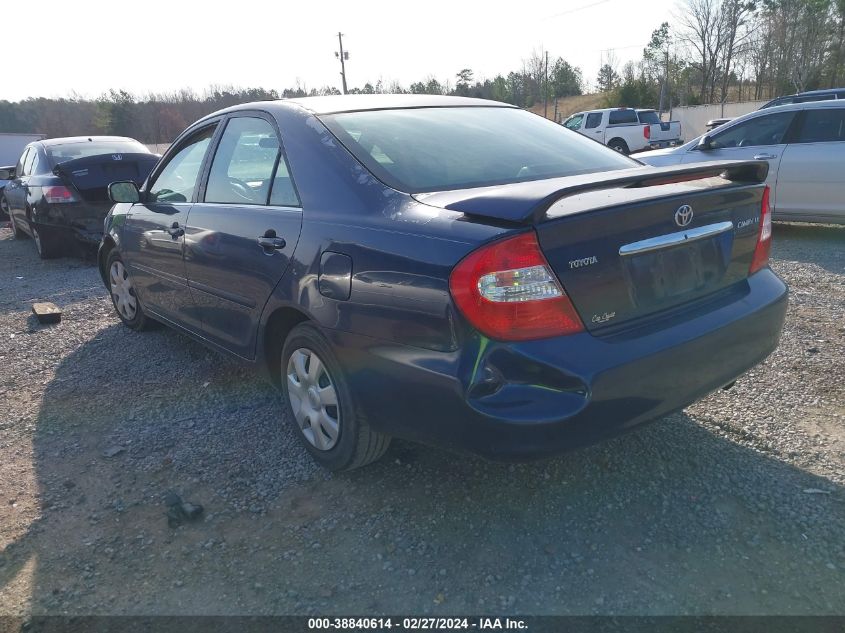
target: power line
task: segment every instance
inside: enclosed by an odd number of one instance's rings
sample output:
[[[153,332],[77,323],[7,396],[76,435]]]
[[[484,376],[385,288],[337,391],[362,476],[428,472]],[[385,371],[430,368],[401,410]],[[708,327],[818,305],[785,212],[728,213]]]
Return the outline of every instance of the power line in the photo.
[[[612,1],[610,0],[600,0],[591,4],[573,8],[562,12],[547,16],[543,19],[547,19],[561,16],[566,15],[583,10],[597,6]]]

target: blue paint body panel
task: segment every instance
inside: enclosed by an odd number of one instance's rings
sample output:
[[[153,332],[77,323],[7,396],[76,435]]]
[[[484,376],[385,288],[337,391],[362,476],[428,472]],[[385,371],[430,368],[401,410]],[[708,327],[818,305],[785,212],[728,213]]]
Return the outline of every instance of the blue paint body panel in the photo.
[[[221,111],[193,125],[175,143],[149,177],[151,183],[183,141],[209,124],[215,131],[193,199],[176,204],[148,204],[142,203],[115,205],[107,219],[101,254],[116,246],[138,283],[139,300],[151,316],[264,370],[276,382],[281,341],[274,339],[281,314],[312,321],[326,335],[343,367],[357,402],[375,428],[394,436],[473,451],[494,458],[525,458],[555,453],[619,433],[684,406],[735,379],[775,350],[785,317],[787,288],[768,267],[747,277],[756,234],[754,210],[762,195],[757,164],[730,168],[751,178],[739,184],[724,178],[695,187],[671,183],[654,188],[655,203],[636,186],[656,171],[645,167],[470,191],[410,195],[381,183],[320,123],[320,113],[360,108],[399,107],[448,107],[452,100],[419,101],[407,96],[398,100],[296,100],[250,104]],[[551,265],[588,327],[579,334],[518,343],[493,341],[476,332],[456,307],[449,292],[449,275],[459,261],[483,244],[526,231],[535,231]],[[264,118],[276,129],[301,206],[285,207],[216,205],[202,202],[211,156],[229,119],[241,116]],[[700,225],[720,219],[749,225],[713,251],[723,258],[718,284],[709,278],[690,281],[690,289],[658,287],[650,276],[658,266],[643,259],[622,267],[615,259],[619,244],[670,231],[672,204],[688,199],[698,204]],[[255,242],[271,229],[285,246],[267,252]],[[620,318],[590,325],[591,314],[608,312],[616,304]],[[631,295],[631,276],[646,279],[654,288]],[[581,269],[570,264],[579,258],[597,265]],[[566,189],[572,194],[565,205],[560,199]]]

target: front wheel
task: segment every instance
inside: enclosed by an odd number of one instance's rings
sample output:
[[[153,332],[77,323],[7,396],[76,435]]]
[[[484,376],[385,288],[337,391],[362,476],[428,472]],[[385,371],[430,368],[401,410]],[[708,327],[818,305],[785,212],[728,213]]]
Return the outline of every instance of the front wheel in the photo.
[[[153,322],[144,312],[137,297],[132,279],[121,258],[116,248],[109,253],[107,260],[107,277],[110,294],[115,309],[120,320],[128,327],[133,330],[140,331],[150,328]]]
[[[298,434],[312,458],[323,467],[333,471],[349,470],[363,466],[380,458],[389,447],[390,437],[372,429],[356,405],[340,365],[328,342],[314,326],[306,323],[297,326],[290,332],[284,344],[281,361],[282,386],[290,414]]]
[[[4,194],[0,192],[0,216],[4,216],[11,220],[11,216],[9,210],[9,206]]]

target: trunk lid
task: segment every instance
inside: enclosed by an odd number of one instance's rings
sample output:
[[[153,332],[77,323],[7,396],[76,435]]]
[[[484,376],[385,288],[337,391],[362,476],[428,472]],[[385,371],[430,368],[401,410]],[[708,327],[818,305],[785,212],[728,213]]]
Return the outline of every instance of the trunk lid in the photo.
[[[695,301],[728,288],[747,279],[758,235],[767,165],[761,161],[704,164],[651,169],[640,168],[521,183],[474,190],[416,194],[418,200],[485,219],[534,225],[541,249],[589,331],[616,330],[615,326],[633,323]]]
[[[549,209],[547,220],[537,226],[538,239],[545,256],[574,304],[588,330],[598,330],[630,322],[689,303],[729,287],[747,278],[759,231],[763,186],[754,184],[740,187],[720,187],[719,178],[693,182],[665,185],[632,191],[594,192],[564,200]]]
[[[65,184],[76,189],[83,201],[90,203],[109,203],[108,185],[117,181],[130,180],[140,187],[158,160],[157,155],[141,153],[117,153],[85,157],[60,163],[54,167],[53,172],[63,180]]]

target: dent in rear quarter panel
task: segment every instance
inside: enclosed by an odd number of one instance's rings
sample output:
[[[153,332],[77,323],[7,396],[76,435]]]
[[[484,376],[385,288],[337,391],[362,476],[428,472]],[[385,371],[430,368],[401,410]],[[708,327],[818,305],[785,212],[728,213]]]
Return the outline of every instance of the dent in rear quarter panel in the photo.
[[[448,290],[449,273],[460,259],[483,242],[495,238],[509,229],[467,221],[463,214],[422,205],[407,194],[391,189],[372,176],[331,134],[316,117],[296,107],[275,110],[293,177],[304,207],[302,231],[290,266],[264,309],[262,331],[271,315],[281,307],[297,307],[323,327],[411,346],[441,351],[457,348],[456,316]],[[346,301],[323,296],[319,290],[320,259],[326,250],[342,254],[352,259],[351,294]]]

